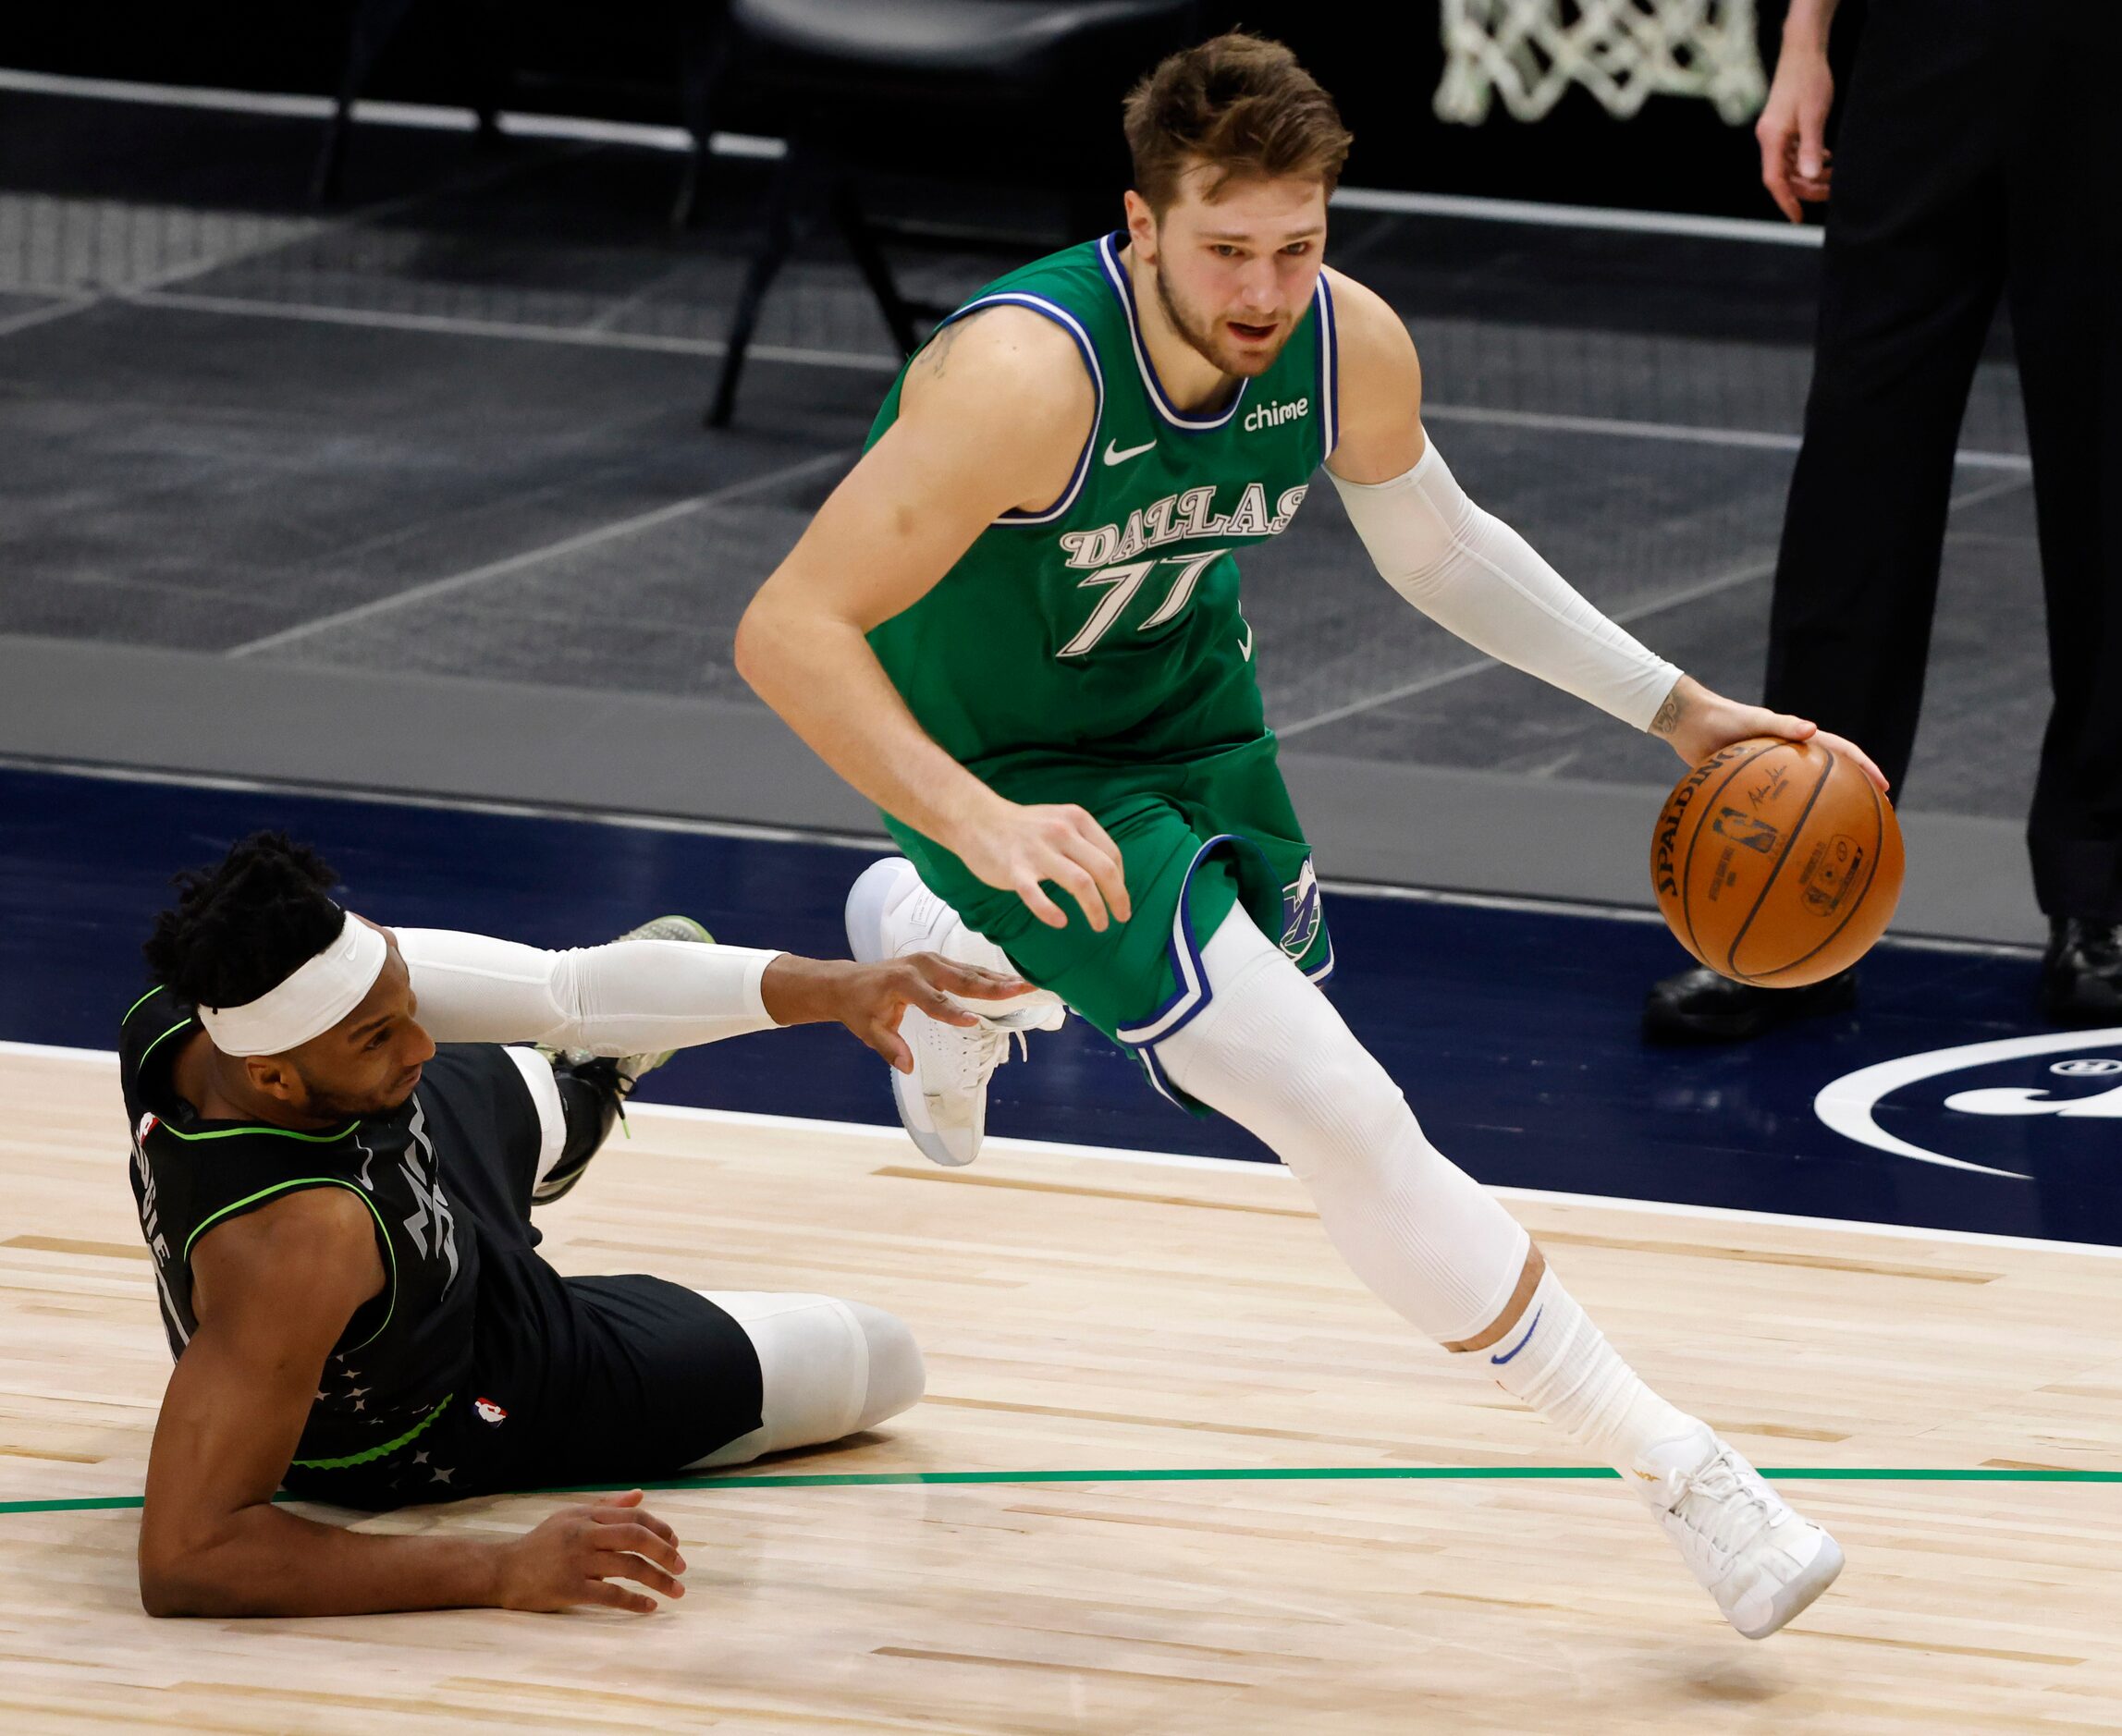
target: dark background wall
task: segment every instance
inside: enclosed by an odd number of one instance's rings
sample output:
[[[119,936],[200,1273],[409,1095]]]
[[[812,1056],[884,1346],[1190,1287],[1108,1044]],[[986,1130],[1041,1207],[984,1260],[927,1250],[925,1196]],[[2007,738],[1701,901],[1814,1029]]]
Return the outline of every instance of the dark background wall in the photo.
[[[1728,127],[1704,101],[1653,96],[1632,121],[1613,120],[1585,91],[1572,90],[1544,121],[1515,122],[1498,104],[1480,127],[1440,123],[1429,106],[1443,64],[1436,0],[1394,6],[1258,0],[1246,6],[1203,6],[1208,27],[1239,22],[1288,41],[1335,94],[1358,141],[1347,176],[1356,185],[1767,218],[1775,214],[1758,184],[1756,150],[1748,126]],[[549,0],[416,0],[369,93],[410,101],[465,102],[469,43],[491,42],[509,70],[509,106],[673,124],[679,118],[678,71],[682,33],[712,18],[714,0],[685,7],[656,0],[610,0],[595,9]],[[251,0],[161,6],[106,0],[69,6],[23,0],[0,8],[0,66],[102,77],[280,92],[326,92],[336,85],[350,6],[343,0],[306,6]],[[738,88],[716,123],[731,130],[775,131],[775,115]],[[1771,67],[1785,0],[1760,0],[1763,65]],[[1110,106],[1137,68],[1115,67],[1104,88],[1086,88],[1086,107]],[[1853,15],[1838,23],[1838,59],[1856,30]]]

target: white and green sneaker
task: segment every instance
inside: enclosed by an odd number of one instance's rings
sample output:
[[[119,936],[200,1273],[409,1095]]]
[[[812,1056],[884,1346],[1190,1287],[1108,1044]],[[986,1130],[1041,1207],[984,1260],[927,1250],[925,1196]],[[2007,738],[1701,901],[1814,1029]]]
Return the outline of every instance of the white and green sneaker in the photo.
[[[615,1121],[624,1122],[623,1106],[641,1079],[670,1059],[675,1050],[612,1057],[597,1056],[584,1049],[553,1049],[540,1046],[540,1051],[553,1067],[595,1088],[606,1105],[595,1137],[582,1139],[580,1151],[568,1151],[534,1186],[532,1194],[533,1204],[549,1204],[567,1193],[580,1180]],[[691,918],[676,914],[658,917],[617,937],[619,941],[649,940],[712,944],[712,936],[703,924]]]

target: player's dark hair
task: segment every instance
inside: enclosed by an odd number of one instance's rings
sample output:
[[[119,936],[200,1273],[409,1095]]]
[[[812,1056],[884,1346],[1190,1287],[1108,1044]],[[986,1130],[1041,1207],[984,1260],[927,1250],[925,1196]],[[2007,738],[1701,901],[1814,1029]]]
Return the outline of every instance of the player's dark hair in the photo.
[[[174,908],[161,912],[142,950],[154,979],[189,1002],[215,1008],[242,1005],[269,991],[333,941],[341,930],[345,914],[327,894],[338,877],[315,851],[280,833],[258,832],[238,842],[216,868],[182,872],[172,880],[178,895]]]
[[[1204,192],[1214,201],[1233,180],[1297,177],[1320,179],[1331,196],[1353,142],[1332,99],[1282,43],[1234,31],[1168,56],[1133,88],[1123,104],[1123,128],[1133,156],[1135,189],[1159,216],[1176,199],[1184,174],[1197,164],[1211,170]]]

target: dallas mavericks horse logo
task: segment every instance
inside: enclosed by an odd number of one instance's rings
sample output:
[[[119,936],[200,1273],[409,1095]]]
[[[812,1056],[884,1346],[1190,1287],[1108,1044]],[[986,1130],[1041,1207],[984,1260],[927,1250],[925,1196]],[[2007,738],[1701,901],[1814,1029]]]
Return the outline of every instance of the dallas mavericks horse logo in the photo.
[[[1321,901],[1313,862],[1307,857],[1296,880],[1283,888],[1282,948],[1292,960],[1301,960],[1315,941],[1321,923]]]

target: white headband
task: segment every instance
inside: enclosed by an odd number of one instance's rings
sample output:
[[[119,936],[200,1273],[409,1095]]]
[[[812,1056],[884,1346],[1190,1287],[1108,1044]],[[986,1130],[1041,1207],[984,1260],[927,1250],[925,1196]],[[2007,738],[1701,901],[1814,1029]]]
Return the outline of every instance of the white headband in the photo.
[[[331,1029],[358,1007],[378,978],[388,954],[384,934],[348,914],[337,937],[274,988],[248,1003],[230,1008],[197,1009],[201,1022],[219,1050],[234,1057],[281,1054]]]

